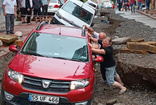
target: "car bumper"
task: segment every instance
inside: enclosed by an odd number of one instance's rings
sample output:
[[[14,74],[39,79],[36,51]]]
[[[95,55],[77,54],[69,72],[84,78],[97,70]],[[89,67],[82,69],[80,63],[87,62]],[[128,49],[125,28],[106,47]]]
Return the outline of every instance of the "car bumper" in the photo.
[[[20,95],[16,96],[10,93],[9,94],[14,96],[11,100],[7,100],[5,97],[6,92],[3,88],[1,91],[2,103],[2,105],[39,105],[42,103],[40,102],[32,102],[28,100],[29,94],[30,93],[21,93]],[[59,97],[60,99],[60,101],[58,105],[90,105],[92,103],[92,99],[88,100],[75,103],[71,103],[67,98],[63,97]],[[41,104],[44,105],[53,105],[55,104],[43,103]],[[57,105],[56,103],[55,105]]]
[[[80,105],[78,104],[74,104],[76,103],[88,101],[86,102],[90,102],[93,97],[94,89],[94,84],[91,84],[91,85],[81,89],[70,91],[66,93],[56,93],[40,91],[27,89],[23,88],[19,83],[17,83],[5,75],[4,80],[3,78],[2,93],[2,98],[3,96],[2,100],[7,103],[11,103],[8,105],[12,104],[11,105],[24,105],[25,104],[20,104],[22,103],[20,102],[29,103],[25,105],[39,105],[37,104],[33,104],[35,103],[31,102],[28,100],[29,94],[37,94],[41,95],[54,96],[59,97],[59,105],[68,103],[67,105]],[[12,100],[10,101],[9,101],[5,98],[5,94],[4,91],[5,91],[10,94],[14,96]],[[88,104],[83,104],[86,105]],[[30,103],[32,104],[28,104]],[[81,105],[83,105],[82,103]]]

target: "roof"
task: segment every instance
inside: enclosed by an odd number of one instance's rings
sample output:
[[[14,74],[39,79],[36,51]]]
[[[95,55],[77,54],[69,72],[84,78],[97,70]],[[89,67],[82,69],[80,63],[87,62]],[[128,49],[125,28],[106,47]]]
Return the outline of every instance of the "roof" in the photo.
[[[86,36],[82,36],[82,28],[71,27],[60,25],[46,24],[42,26],[39,30],[35,30],[35,32],[44,33],[52,34],[59,35],[69,36],[76,37],[86,38]]]

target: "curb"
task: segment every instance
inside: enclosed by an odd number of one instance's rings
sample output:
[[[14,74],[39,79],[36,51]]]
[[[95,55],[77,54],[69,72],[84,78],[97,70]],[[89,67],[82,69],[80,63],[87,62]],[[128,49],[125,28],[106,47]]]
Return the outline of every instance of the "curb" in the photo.
[[[149,14],[143,12],[137,11],[136,12],[149,17],[156,20],[156,16],[153,16]]]

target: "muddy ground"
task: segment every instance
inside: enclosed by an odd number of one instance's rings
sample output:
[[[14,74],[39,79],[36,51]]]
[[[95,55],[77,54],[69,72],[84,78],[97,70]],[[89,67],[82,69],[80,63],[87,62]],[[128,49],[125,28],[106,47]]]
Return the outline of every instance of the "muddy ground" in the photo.
[[[119,89],[107,86],[107,84],[103,82],[99,68],[99,64],[97,64],[96,71],[96,84],[94,101],[93,105],[106,105],[106,102],[113,100],[117,100],[116,104],[113,105],[156,105],[156,89],[154,84],[149,82],[149,81],[138,79],[140,78],[138,74],[133,73],[129,75],[123,76],[117,66],[117,72],[119,72],[124,83],[127,88],[127,90],[124,94],[120,95],[118,94],[119,90]],[[134,21],[136,20],[131,20],[123,18],[119,15],[115,14],[113,10],[101,10],[97,17],[94,21],[95,25],[94,24],[93,29],[98,32],[104,31],[107,35],[108,36],[112,36],[110,37],[114,38],[114,36],[123,37],[129,37],[129,36],[133,38],[144,38],[145,41],[155,40],[154,37],[155,33],[154,33],[156,29],[152,28],[141,23]],[[123,63],[127,62],[127,67],[130,62],[136,63],[136,61],[140,59],[140,60],[139,64],[143,63],[140,61],[142,61],[146,64],[142,64],[149,67],[146,68],[150,68],[151,66],[150,64],[154,65],[156,64],[154,59],[156,55],[154,54],[150,55],[130,54],[118,54],[118,56],[120,55],[123,60],[124,58]],[[114,49],[123,47],[126,45],[121,45],[119,46],[113,45]],[[109,21],[109,25],[108,23],[102,23],[101,20],[104,20]]]

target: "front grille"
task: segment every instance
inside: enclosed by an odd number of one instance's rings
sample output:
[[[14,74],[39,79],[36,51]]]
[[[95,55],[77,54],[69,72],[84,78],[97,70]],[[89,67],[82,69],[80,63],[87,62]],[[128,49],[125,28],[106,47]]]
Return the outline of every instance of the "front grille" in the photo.
[[[49,88],[43,88],[42,84],[42,80],[46,80],[48,79],[36,78],[37,77],[24,76],[24,80],[22,84],[23,87],[29,89],[33,90],[37,90],[47,92],[63,93],[66,93],[70,91],[69,87],[70,83],[70,81],[58,80],[47,80],[51,82],[50,83],[48,87]]]

